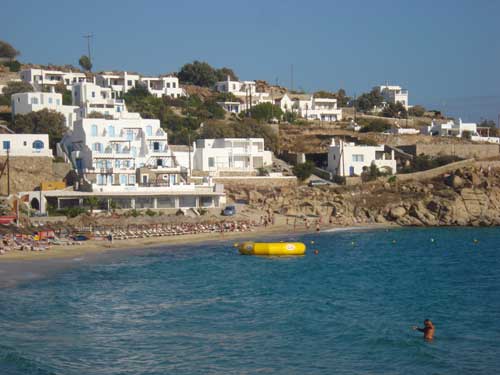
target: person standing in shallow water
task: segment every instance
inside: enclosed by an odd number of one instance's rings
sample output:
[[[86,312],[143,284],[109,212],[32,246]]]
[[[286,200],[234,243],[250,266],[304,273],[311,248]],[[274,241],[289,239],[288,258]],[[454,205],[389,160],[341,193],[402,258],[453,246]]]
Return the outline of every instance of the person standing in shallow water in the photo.
[[[432,322],[428,319],[427,318],[424,322],[424,328],[420,328],[416,326],[412,326],[413,330],[416,330],[424,333],[424,339],[429,341],[433,340],[434,332],[435,332],[435,328]]]

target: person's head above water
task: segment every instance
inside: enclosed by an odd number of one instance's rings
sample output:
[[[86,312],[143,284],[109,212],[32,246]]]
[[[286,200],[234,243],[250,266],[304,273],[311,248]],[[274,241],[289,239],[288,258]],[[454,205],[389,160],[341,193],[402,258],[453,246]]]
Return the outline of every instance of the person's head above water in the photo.
[[[425,319],[424,322],[424,326],[428,327],[432,327],[433,325],[433,324],[429,319]]]

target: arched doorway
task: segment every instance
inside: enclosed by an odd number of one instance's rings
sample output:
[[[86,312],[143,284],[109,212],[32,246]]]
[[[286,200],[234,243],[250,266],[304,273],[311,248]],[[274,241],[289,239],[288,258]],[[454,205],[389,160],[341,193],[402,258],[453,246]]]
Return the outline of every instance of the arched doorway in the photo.
[[[33,198],[30,203],[32,209],[36,210],[40,210],[40,203],[38,199],[37,198]]]

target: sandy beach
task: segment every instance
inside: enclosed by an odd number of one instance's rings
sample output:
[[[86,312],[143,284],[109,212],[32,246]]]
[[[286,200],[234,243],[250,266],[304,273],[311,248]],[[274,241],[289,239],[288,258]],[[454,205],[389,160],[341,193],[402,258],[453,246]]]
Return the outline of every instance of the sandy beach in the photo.
[[[0,256],[0,287],[9,287],[23,281],[28,281],[42,277],[46,275],[65,270],[83,263],[101,262],[121,254],[139,254],[145,250],[159,247],[168,248],[179,246],[198,245],[203,243],[228,242],[228,246],[232,248],[233,243],[249,240],[256,241],[270,239],[285,240],[296,235],[319,233],[313,228],[306,229],[302,226],[297,226],[295,231],[292,226],[285,223],[279,223],[272,226],[255,228],[253,231],[243,232],[208,233],[192,234],[167,237],[156,237],[122,240],[113,241],[113,243],[103,240],[90,240],[82,242],[81,245],[65,246],[54,246],[50,249],[42,252],[24,251],[13,251]],[[320,232],[382,229],[394,226],[376,224],[345,227],[323,225]]]

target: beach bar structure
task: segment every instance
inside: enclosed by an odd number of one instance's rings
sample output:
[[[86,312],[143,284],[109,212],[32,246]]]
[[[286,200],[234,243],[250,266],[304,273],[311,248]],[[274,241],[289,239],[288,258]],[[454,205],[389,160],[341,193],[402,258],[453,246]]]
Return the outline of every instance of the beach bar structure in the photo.
[[[84,206],[87,198],[94,197],[99,201],[97,210],[124,209],[135,209],[139,210],[144,209],[202,209],[219,208],[224,206],[226,202],[226,196],[224,192],[224,188],[222,184],[207,185],[192,185],[156,189],[153,193],[150,188],[139,188],[128,191],[118,190],[114,191],[110,190],[88,192],[72,190],[63,190],[37,191],[23,193],[29,201],[32,207],[37,206],[41,213],[46,213],[49,206],[59,209],[73,207]]]

